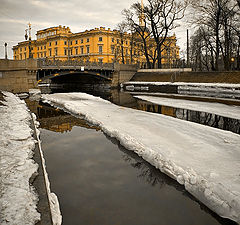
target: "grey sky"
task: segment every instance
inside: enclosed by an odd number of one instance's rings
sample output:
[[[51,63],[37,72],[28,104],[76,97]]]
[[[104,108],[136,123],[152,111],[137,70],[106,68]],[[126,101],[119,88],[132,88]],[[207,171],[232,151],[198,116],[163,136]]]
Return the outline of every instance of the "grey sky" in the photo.
[[[24,40],[25,30],[29,21],[32,25],[32,36],[35,40],[35,35],[37,30],[44,29],[49,27],[61,25],[65,26],[69,26],[72,32],[78,32],[102,26],[113,29],[117,27],[116,26],[122,19],[121,11],[125,8],[129,8],[133,2],[137,0],[106,0],[102,1],[96,0],[25,0],[0,0],[0,26],[1,30],[0,35],[0,58],[4,58],[4,43],[8,42],[8,54],[9,58],[12,58],[12,46],[17,44],[19,42]],[[180,39],[178,43],[182,49],[185,46],[184,41],[185,29],[183,27],[176,29],[176,36]]]

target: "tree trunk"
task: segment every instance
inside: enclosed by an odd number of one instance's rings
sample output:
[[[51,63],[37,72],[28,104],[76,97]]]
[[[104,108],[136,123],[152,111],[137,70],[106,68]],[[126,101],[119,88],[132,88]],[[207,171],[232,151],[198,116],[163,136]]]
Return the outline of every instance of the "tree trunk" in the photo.
[[[157,61],[157,68],[161,69],[162,67],[162,56],[161,47],[158,47],[157,53],[158,51],[157,56],[158,54]]]

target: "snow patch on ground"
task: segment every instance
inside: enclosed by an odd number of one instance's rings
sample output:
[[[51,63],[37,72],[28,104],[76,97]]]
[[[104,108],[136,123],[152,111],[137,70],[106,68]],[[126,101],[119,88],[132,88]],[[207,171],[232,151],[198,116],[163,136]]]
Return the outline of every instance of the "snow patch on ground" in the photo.
[[[133,96],[136,98],[156,104],[161,105],[177,108],[186,109],[196,111],[211,113],[225,117],[236,119],[240,120],[240,107],[238,106],[232,106],[219,103],[202,102],[198,101],[194,101],[178,99],[167,98],[152,96],[146,96],[140,95],[142,96]]]
[[[84,115],[86,120],[101,127],[104,132],[110,136],[118,139],[120,143],[128,149],[134,151],[140,156],[160,170],[182,184],[192,194],[214,211],[223,217],[230,218],[240,224],[240,136],[233,133],[165,116],[117,106],[105,100],[82,93],[64,93],[65,94],[42,95],[44,101],[58,107],[60,107],[77,115]]]
[[[35,141],[32,136],[32,131],[30,128],[30,123],[31,117],[24,101],[21,100],[11,93],[3,92],[5,101],[0,102],[4,105],[0,105],[0,176],[1,180],[0,193],[0,224],[19,225],[23,224],[26,225],[31,225],[40,220],[40,215],[37,211],[37,207],[38,197],[33,187],[30,182],[37,174],[38,166],[32,159],[35,146]]]

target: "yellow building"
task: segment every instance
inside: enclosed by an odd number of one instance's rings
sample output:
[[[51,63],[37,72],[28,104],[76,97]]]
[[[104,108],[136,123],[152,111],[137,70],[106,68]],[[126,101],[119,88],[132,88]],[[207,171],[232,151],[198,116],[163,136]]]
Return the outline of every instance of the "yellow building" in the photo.
[[[124,63],[145,63],[145,58],[142,49],[142,45],[140,39],[133,40],[131,35],[127,33],[121,34],[116,30],[105,29],[104,27],[97,28],[77,33],[72,33],[69,27],[61,26],[48,28],[46,29],[37,31],[37,39],[31,41],[32,52],[33,58],[37,59],[46,58],[52,60],[67,60],[72,59],[77,60],[81,60],[85,62],[96,62],[109,63],[116,62],[123,63],[122,56],[124,59]],[[176,44],[176,38],[175,35],[169,38],[165,41],[170,43],[169,48],[163,51],[163,57],[162,64],[173,64],[175,60],[179,59],[179,48]],[[24,41],[13,47],[14,59],[17,60],[23,60],[29,57],[29,41]]]

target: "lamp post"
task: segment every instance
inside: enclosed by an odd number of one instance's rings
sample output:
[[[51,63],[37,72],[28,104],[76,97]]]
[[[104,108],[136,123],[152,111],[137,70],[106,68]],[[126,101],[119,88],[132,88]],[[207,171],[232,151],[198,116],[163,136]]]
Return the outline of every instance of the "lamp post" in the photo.
[[[7,43],[4,44],[5,48],[5,59],[7,59]]]

